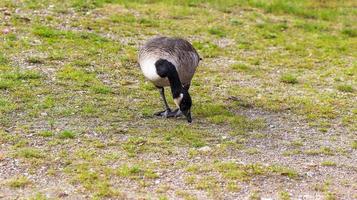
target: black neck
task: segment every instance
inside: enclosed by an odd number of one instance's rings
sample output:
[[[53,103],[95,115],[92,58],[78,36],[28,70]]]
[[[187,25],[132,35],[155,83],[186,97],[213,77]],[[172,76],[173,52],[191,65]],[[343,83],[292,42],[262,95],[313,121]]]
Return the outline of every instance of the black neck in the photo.
[[[170,86],[173,98],[175,98],[179,97],[182,92],[183,88],[182,89],[182,85],[177,72],[175,68],[174,72],[168,74],[170,75],[167,76],[170,83]]]
[[[160,59],[155,63],[157,72],[160,77],[167,77],[169,81],[172,94],[173,98],[178,98],[183,91],[182,83],[181,82],[177,71],[174,65],[170,62],[166,60]]]

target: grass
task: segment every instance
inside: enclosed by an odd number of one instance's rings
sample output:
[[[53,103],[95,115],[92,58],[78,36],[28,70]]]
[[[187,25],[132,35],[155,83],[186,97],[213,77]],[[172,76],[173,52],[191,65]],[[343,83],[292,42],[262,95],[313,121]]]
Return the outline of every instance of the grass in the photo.
[[[337,165],[335,162],[331,161],[324,161],[320,164],[323,166],[325,166],[332,167]]]
[[[0,178],[20,186],[0,183],[0,196],[17,196],[24,199],[43,199],[53,193],[66,194],[71,198],[84,195],[91,199],[123,199],[127,198],[146,199],[223,199],[227,198],[256,199],[274,194],[274,198],[295,199],[297,194],[305,195],[314,194],[330,198],[346,198],[353,189],[353,182],[338,175],[350,173],[350,160],[355,159],[356,142],[353,133],[357,130],[355,101],[356,69],[355,1],[259,0],[229,0],[225,1],[209,0],[152,1],[140,0],[69,0],[65,1],[51,0],[16,1],[0,0],[0,15],[4,15],[0,28],[0,159],[5,169]],[[203,59],[193,79],[190,90],[193,101],[192,113],[193,123],[188,125],[183,118],[171,119],[154,118],[151,114],[163,109],[157,89],[143,77],[137,65],[137,51],[142,42],[156,35],[182,36],[190,41]],[[315,192],[308,174],[315,174],[314,181],[323,183],[325,177],[318,167],[310,167],[310,161],[329,171],[332,183]],[[61,187],[52,189],[41,180],[50,181],[54,178],[61,183]],[[172,108],[173,103],[170,91],[166,88],[166,96]],[[307,190],[301,189],[301,183],[306,183]],[[269,184],[273,189],[265,188],[263,184]]]
[[[16,154],[18,157],[27,158],[43,158],[44,156],[44,154],[39,149],[30,147],[25,147],[27,148],[22,148],[18,150]]]
[[[284,200],[290,200],[291,198],[289,193],[285,191],[281,191],[279,194],[279,199]]]
[[[280,79],[281,82],[289,84],[297,84],[298,82],[298,80],[294,75],[290,74],[285,74],[281,76]]]
[[[67,130],[63,130],[65,131],[60,132],[58,136],[59,136],[60,139],[71,139],[75,138],[76,134],[74,132]]]
[[[340,85],[336,88],[340,91],[343,92],[350,93],[354,92],[354,90],[352,86],[350,85]]]
[[[352,149],[357,149],[357,141],[353,141],[351,144]]]
[[[20,177],[15,177],[9,180],[7,183],[10,187],[15,188],[22,188],[30,184],[31,183],[28,179],[27,177],[23,176],[18,176]]]

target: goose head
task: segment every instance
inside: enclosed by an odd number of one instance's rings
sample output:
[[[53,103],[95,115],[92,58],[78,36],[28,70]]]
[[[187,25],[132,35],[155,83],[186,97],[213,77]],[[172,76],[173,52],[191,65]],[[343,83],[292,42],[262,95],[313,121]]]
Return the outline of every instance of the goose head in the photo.
[[[189,123],[191,123],[192,122],[191,113],[192,100],[190,95],[186,89],[183,89],[183,90],[179,97],[174,99],[174,101],[179,108],[182,113],[186,118]]]

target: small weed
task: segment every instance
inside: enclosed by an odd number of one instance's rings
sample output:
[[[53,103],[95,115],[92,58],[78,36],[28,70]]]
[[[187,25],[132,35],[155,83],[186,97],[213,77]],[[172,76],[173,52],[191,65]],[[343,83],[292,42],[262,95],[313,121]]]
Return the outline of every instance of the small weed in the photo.
[[[210,28],[208,31],[210,34],[219,36],[220,37],[225,37],[226,35],[226,34],[223,29],[218,27],[213,27],[215,28]]]
[[[347,28],[346,28],[342,30],[342,34],[343,34],[349,37],[357,37],[357,29]]]
[[[185,183],[191,185],[195,183],[196,181],[196,177],[194,176],[187,176],[185,179]]]
[[[206,177],[205,177],[197,181],[196,186],[195,184],[196,189],[203,190],[212,190],[217,187],[218,187],[218,181],[214,178],[216,177],[208,176]]]
[[[15,177],[8,181],[7,184],[11,187],[15,188],[19,188],[24,187],[30,184],[31,183],[27,177],[23,176],[18,176],[20,177]]]
[[[110,87],[102,85],[95,85],[91,87],[91,89],[94,93],[101,94],[108,94],[112,92],[112,89]]]
[[[45,196],[44,194],[37,192],[39,193],[37,193],[32,197],[29,198],[29,200],[47,200],[46,194]]]
[[[235,64],[231,66],[233,70],[245,72],[247,71],[251,71],[252,69],[247,65],[242,63],[239,63]]]
[[[249,197],[250,200],[260,200],[261,199],[261,195],[259,191],[255,191],[251,192],[251,193]]]
[[[74,132],[67,130],[63,130],[65,131],[60,132],[58,136],[60,139],[71,139],[75,138],[76,134]]]
[[[285,191],[281,191],[280,193],[279,191],[279,199],[282,200],[290,200],[291,198],[289,193]]]
[[[15,81],[20,80],[26,80],[37,79],[41,78],[41,76],[38,72],[29,70],[25,70],[27,71],[15,71],[7,73],[2,74],[2,76],[3,78]]]
[[[352,149],[357,149],[357,140],[353,140],[355,141],[352,141],[351,145]]]
[[[7,58],[1,53],[0,54],[0,65],[4,65],[8,63],[9,62]]]
[[[37,57],[30,57],[27,59],[27,63],[28,62],[32,64],[43,64],[44,62],[43,58]]]
[[[52,38],[57,37],[63,34],[59,31],[55,29],[48,27],[42,26],[38,26],[33,29],[33,34],[34,34],[41,37],[46,38]]]
[[[171,130],[164,132],[164,136],[166,141],[170,141],[172,140],[179,139],[180,143],[184,144],[188,144],[192,146],[197,148],[205,146],[205,140],[204,140],[206,133],[198,130],[196,130],[186,126],[177,126],[177,127],[172,130]]]
[[[335,162],[331,161],[324,161],[320,164],[323,166],[331,166],[329,167],[333,166],[336,166],[337,164]]]
[[[336,88],[340,91],[343,92],[350,93],[354,92],[354,90],[352,86],[350,85],[340,85]]]
[[[222,52],[223,50],[217,45],[210,42],[193,42],[193,46],[199,50],[204,58],[211,58],[219,56]]]
[[[16,154],[18,157],[27,158],[43,158],[44,156],[44,155],[39,149],[30,147],[25,147],[27,148],[22,148],[18,150],[17,150]]]
[[[37,134],[41,136],[44,137],[51,137],[55,134],[51,131],[43,131]]]
[[[250,155],[253,155],[261,153],[260,152],[258,149],[254,148],[249,148],[245,150],[246,153]]]
[[[297,84],[298,82],[297,78],[293,75],[291,74],[284,74],[280,77],[280,81],[284,83],[291,84]]]
[[[89,84],[95,82],[95,75],[91,73],[89,73],[80,69],[77,69],[70,66],[66,66],[68,67],[64,67],[61,71],[58,72],[57,76],[61,79],[74,81],[84,86]]]
[[[197,200],[197,198],[193,195],[185,191],[181,190],[178,190],[174,193],[178,196],[181,197],[186,200]]]
[[[146,150],[147,146],[145,145],[147,142],[147,140],[141,137],[130,137],[122,146],[125,151],[132,157],[139,153],[140,153]]]
[[[313,149],[304,151],[305,154],[310,155],[333,155],[335,154],[331,148],[329,147],[322,147],[319,149]]]
[[[235,26],[241,25],[244,23],[236,19],[232,19],[231,18],[230,23]]]
[[[239,192],[241,189],[238,184],[234,181],[229,181],[226,187],[228,191],[233,192]]]
[[[272,165],[274,166],[270,166],[269,169],[271,172],[281,174],[279,175],[290,177],[288,178],[293,178],[293,179],[298,177],[299,176],[297,172],[295,170],[282,166],[276,165]]]

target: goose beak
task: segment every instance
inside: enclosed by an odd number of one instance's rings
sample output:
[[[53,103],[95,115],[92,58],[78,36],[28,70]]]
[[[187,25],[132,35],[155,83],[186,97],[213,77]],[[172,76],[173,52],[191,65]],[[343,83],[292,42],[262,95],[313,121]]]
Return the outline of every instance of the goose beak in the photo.
[[[183,112],[183,113],[185,116],[189,124],[190,123],[192,122],[191,113],[190,111],[186,111],[188,112]]]

